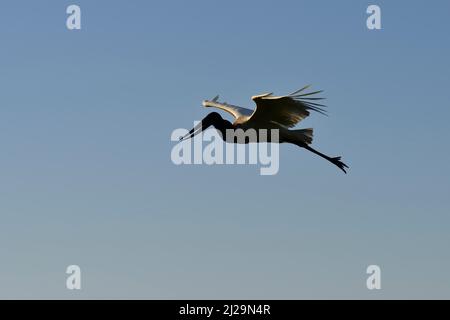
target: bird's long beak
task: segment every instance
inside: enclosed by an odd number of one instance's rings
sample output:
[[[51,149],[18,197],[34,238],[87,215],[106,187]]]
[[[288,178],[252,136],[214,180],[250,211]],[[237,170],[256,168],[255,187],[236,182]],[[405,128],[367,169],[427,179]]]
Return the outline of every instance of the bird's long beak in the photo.
[[[202,121],[199,123],[184,136],[182,137],[180,137],[180,141],[182,141],[186,139],[191,138],[198,134],[199,133],[203,130],[203,121]]]

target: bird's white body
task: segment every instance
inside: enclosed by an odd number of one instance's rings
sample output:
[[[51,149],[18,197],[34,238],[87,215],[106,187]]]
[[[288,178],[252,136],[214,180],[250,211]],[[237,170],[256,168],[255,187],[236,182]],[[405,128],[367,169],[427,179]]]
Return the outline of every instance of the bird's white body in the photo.
[[[246,122],[250,118],[253,113],[253,110],[248,109],[237,106],[224,103],[217,102],[218,97],[217,97],[210,101],[208,100],[203,101],[203,106],[206,107],[213,107],[227,112],[231,114],[235,119],[234,123],[238,123],[241,124]]]
[[[306,100],[309,99],[322,99],[320,98],[308,98],[306,97],[321,92],[318,91],[301,95],[297,94],[308,88],[308,86],[286,96],[274,96],[270,93],[252,96],[252,100],[256,103],[257,107],[253,110],[225,103],[218,102],[218,96],[211,100],[207,100],[203,101],[203,106],[217,108],[230,113],[234,118],[233,126],[244,130],[251,129],[259,130],[260,129],[279,129],[280,142],[289,141],[303,142],[308,144],[312,143],[313,129],[288,130],[310,114],[308,110],[313,110],[324,113],[324,110],[319,107],[320,105]]]

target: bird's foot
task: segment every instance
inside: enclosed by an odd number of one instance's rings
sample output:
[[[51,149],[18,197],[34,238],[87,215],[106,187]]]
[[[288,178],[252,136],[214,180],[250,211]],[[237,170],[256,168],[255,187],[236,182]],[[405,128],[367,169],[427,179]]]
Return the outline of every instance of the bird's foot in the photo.
[[[330,161],[343,171],[345,173],[347,173],[345,169],[345,168],[349,168],[346,164],[341,161],[341,157],[340,156],[336,157],[330,158]]]

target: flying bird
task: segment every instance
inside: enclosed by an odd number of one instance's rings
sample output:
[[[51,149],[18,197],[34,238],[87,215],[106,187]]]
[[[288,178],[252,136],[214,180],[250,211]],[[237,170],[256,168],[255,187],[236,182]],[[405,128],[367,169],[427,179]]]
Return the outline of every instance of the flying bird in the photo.
[[[299,122],[309,116],[311,111],[326,114],[323,104],[318,103],[322,98],[317,96],[321,91],[306,92],[310,86],[306,86],[288,95],[282,96],[274,96],[272,92],[254,96],[251,99],[255,102],[256,106],[255,110],[252,110],[225,103],[218,102],[219,96],[217,96],[213,99],[203,101],[203,106],[217,108],[229,113],[235,118],[233,123],[222,118],[220,114],[216,112],[211,112],[197,125],[179,140],[190,139],[212,125],[220,133],[223,140],[229,143],[239,143],[262,142],[259,136],[252,140],[247,139],[245,142],[239,142],[235,139],[231,140],[227,138],[226,131],[240,129],[244,130],[253,129],[258,133],[260,129],[273,130],[279,130],[279,141],[268,141],[265,136],[265,142],[291,143],[307,150],[327,160],[335,165],[345,173],[348,166],[341,161],[341,157],[330,157],[312,148],[310,145],[313,139],[313,128],[292,130]]]

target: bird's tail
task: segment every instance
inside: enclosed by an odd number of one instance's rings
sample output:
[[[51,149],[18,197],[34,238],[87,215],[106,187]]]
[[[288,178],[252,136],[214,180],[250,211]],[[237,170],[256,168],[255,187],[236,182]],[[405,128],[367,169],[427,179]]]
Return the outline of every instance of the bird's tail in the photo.
[[[306,128],[308,129],[293,130],[289,130],[291,143],[292,142],[294,143],[298,142],[307,144],[311,144],[313,140],[313,129],[311,128]]]

